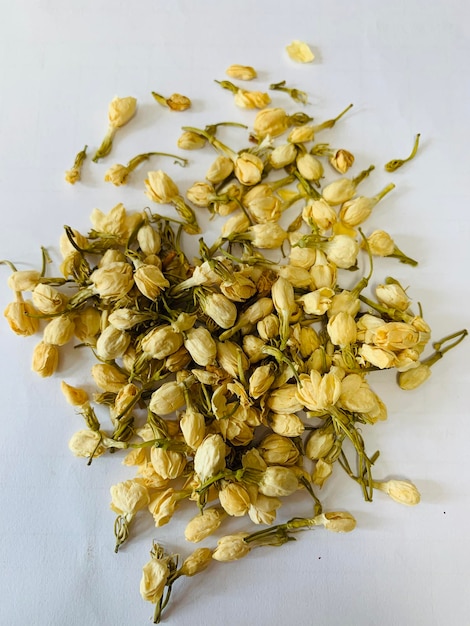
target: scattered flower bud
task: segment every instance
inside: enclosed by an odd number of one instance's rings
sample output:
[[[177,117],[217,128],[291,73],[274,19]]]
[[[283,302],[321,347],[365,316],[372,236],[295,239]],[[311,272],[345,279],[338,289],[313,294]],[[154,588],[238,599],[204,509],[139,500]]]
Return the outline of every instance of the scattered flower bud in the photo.
[[[248,533],[241,532],[236,534],[224,536],[218,541],[217,546],[212,555],[212,558],[218,561],[227,562],[237,560],[247,555],[251,549],[248,543],[244,542],[244,537],[248,536]]]
[[[240,80],[247,80],[245,81],[251,80],[257,77],[256,71],[253,67],[234,64],[228,67],[226,71],[226,74],[231,77]]]
[[[420,494],[415,485],[409,481],[399,480],[392,480],[383,482],[377,481],[373,481],[373,487],[378,490],[382,491],[388,495],[394,500],[399,503],[412,506],[418,504],[420,501]]]
[[[350,167],[354,164],[355,159],[353,154],[348,151],[343,149],[339,149],[330,157],[329,162],[333,166],[335,170],[342,174],[346,173]]]
[[[211,562],[212,554],[212,550],[208,548],[197,548],[190,556],[186,558],[181,567],[180,571],[181,575],[189,576],[193,576],[200,572],[204,571],[208,567]]]
[[[30,336],[35,334],[39,329],[39,320],[35,316],[38,312],[31,301],[25,301],[21,298],[20,300],[17,300],[8,304],[4,311],[4,315],[12,331],[16,334],[22,336]]]
[[[286,50],[290,58],[294,61],[300,63],[309,63],[313,61],[315,57],[309,46],[304,42],[297,40],[295,40],[287,46]]]
[[[202,482],[216,475],[225,468],[225,444],[223,438],[217,434],[211,434],[206,437],[196,451],[194,458],[194,470]]]
[[[47,377],[52,376],[57,369],[59,361],[59,351],[57,345],[50,344],[42,341],[36,345],[33,351],[32,360],[32,370],[37,373],[42,377]]]
[[[214,533],[220,526],[224,518],[227,515],[224,510],[218,507],[213,507],[209,508],[206,508],[199,514],[191,519],[188,523],[185,530],[185,539],[194,543],[198,543],[208,536]]]

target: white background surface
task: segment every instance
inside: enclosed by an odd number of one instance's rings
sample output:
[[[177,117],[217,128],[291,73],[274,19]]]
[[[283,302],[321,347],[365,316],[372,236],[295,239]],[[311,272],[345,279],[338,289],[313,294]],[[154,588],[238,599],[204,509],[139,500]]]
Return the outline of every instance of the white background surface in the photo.
[[[144,168],[136,172],[129,187],[118,189],[101,181],[107,166],[146,151],[174,151],[180,125],[239,119],[250,124],[255,114],[234,109],[231,95],[213,83],[232,62],[253,65],[259,70],[259,88],[284,79],[309,93],[311,103],[305,110],[322,122],[353,101],[354,109],[339,127],[323,137],[355,152],[358,171],[373,162],[378,167],[362,189],[371,195],[391,180],[381,167],[389,158],[407,155],[416,131],[423,134],[419,157],[392,177],[398,187],[367,223],[368,232],[379,227],[390,231],[402,249],[421,261],[417,269],[391,262],[377,265],[376,282],[390,273],[410,287],[409,294],[422,304],[435,339],[469,325],[469,111],[470,11],[465,0],[398,0],[253,2],[179,1],[9,2],[3,1],[0,40],[0,257],[12,260],[22,269],[40,266],[40,245],[47,246],[56,262],[59,258],[57,243],[64,223],[86,231],[93,207],[108,211],[120,200],[131,210],[140,210],[148,203],[143,193]],[[226,624],[364,626],[468,624],[470,611],[468,522],[470,511],[468,452],[469,434],[469,340],[435,366],[432,379],[417,392],[402,393],[387,374],[371,381],[389,408],[389,420],[365,432],[369,450],[381,449],[375,476],[412,478],[423,495],[419,508],[402,507],[378,493],[372,505],[362,502],[360,490],[338,468],[320,493],[326,510],[350,510],[359,520],[356,532],[343,536],[316,530],[279,549],[257,550],[240,562],[214,565],[202,575],[177,584],[163,623],[175,625]],[[0,327],[2,402],[0,438],[0,623],[6,626],[79,624],[136,626],[150,623],[153,607],[142,601],[137,588],[153,537],[185,557],[190,550],[180,538],[190,510],[182,510],[169,525],[157,530],[142,518],[135,525],[134,537],[117,556],[113,552],[113,514],[109,509],[109,485],[132,476],[116,457],[101,457],[90,467],[69,453],[66,441],[82,424],[61,396],[59,380],[85,384],[88,374],[66,350],[55,378],[42,381],[30,372],[30,355],[37,338],[22,339],[10,333],[5,321]],[[67,186],[62,175],[86,142],[91,157],[106,129],[106,106],[114,95],[136,95],[140,106],[138,116],[118,134],[111,156],[98,165],[86,161],[82,185]],[[192,164],[185,170],[156,158],[151,167],[166,169],[181,186],[201,178],[213,152],[189,153]],[[150,96],[151,89],[169,95],[176,90],[193,98],[193,110],[180,116],[159,107]],[[313,65],[295,66],[283,51],[293,38],[308,41],[317,55]],[[310,504],[300,499],[278,517],[309,513]],[[7,268],[0,269],[4,286],[0,290],[2,311],[11,298],[6,286]],[[282,94],[273,95],[273,103],[296,110]]]

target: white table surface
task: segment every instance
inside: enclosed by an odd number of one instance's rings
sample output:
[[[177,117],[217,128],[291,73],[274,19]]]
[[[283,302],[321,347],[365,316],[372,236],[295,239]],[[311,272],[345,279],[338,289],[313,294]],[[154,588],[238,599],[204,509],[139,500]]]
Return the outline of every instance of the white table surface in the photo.
[[[20,269],[39,267],[41,245],[47,246],[56,264],[59,259],[58,242],[64,223],[86,231],[93,207],[107,211],[121,200],[129,210],[140,210],[148,203],[143,193],[144,168],[135,173],[131,185],[118,189],[101,181],[107,166],[146,151],[177,151],[175,143],[181,124],[201,125],[226,120],[253,121],[254,113],[235,110],[230,95],[212,81],[225,78],[224,69],[233,62],[257,67],[261,89],[283,79],[310,94],[309,112],[319,121],[329,118],[352,101],[355,106],[345,121],[323,136],[353,150],[360,168],[375,162],[377,169],[362,189],[371,194],[391,180],[381,167],[389,158],[407,155],[416,132],[423,138],[417,159],[392,176],[397,188],[368,221],[366,229],[384,228],[421,264],[415,269],[389,261],[376,265],[376,283],[390,273],[407,285],[414,302],[421,302],[435,339],[469,325],[469,113],[470,11],[464,0],[327,1],[251,2],[141,0],[137,2],[85,0],[79,3],[27,0],[4,3],[0,30],[0,257],[16,262]],[[401,392],[387,373],[370,380],[389,408],[389,420],[365,431],[369,451],[382,450],[376,469],[377,478],[411,478],[421,490],[422,502],[417,508],[402,507],[381,494],[365,504],[358,489],[338,467],[320,494],[326,510],[350,510],[359,522],[354,533],[338,535],[318,529],[281,548],[257,550],[238,563],[214,565],[201,575],[177,584],[163,623],[174,625],[228,624],[362,626],[465,626],[470,618],[468,518],[470,514],[469,460],[469,339],[435,366],[431,380],[416,392]],[[134,536],[117,556],[113,551],[113,514],[109,507],[109,486],[134,474],[114,456],[99,458],[90,467],[70,454],[66,442],[82,424],[60,392],[60,379],[79,385],[87,381],[87,370],[66,349],[57,376],[42,381],[30,371],[30,356],[37,339],[14,337],[4,321],[0,326],[2,399],[0,470],[0,623],[6,626],[112,625],[133,626],[151,623],[152,606],[139,598],[139,581],[153,538],[186,556],[191,550],[181,539],[189,508],[158,530],[142,519],[136,523]],[[85,162],[82,185],[67,186],[62,175],[86,142],[92,155],[106,130],[106,106],[114,95],[135,95],[139,101],[139,115],[118,134],[111,156],[97,165]],[[167,170],[182,187],[199,178],[214,155],[208,150],[189,154],[191,166],[184,170],[156,158],[153,167]],[[149,91],[189,94],[195,104],[188,114],[175,114],[157,106]],[[309,42],[317,56],[313,65],[294,65],[283,50],[294,38]],[[279,520],[309,512],[310,503],[297,499],[279,513]],[[6,285],[8,269],[1,267],[0,307],[4,309],[11,297]],[[289,99],[274,93],[273,102],[282,106]],[[240,528],[239,519],[227,528]]]

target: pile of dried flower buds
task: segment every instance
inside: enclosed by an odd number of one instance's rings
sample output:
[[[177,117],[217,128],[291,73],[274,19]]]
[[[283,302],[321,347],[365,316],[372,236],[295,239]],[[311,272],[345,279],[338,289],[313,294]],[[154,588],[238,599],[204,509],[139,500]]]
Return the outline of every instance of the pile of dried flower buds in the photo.
[[[332,128],[350,107],[335,118],[316,125],[305,112],[290,114],[282,107],[267,108],[270,95],[243,89],[223,80],[222,87],[235,91],[235,105],[258,109],[248,147],[235,152],[217,138],[218,123],[203,128],[185,127],[177,143],[181,149],[209,148],[218,153],[208,171],[183,194],[163,170],[147,172],[146,193],[153,204],[173,205],[178,215],[166,218],[149,208],[130,214],[121,203],[106,214],[95,208],[91,215],[92,228],[86,235],[67,225],[60,241],[60,278],[46,277],[48,254],[43,248],[43,271],[18,271],[12,264],[8,283],[16,297],[4,312],[11,329],[26,337],[41,330],[42,338],[33,351],[32,369],[41,376],[51,376],[58,368],[61,347],[71,343],[90,348],[97,359],[90,372],[97,390],[92,399],[85,390],[62,382],[64,396],[85,421],[69,442],[72,453],[91,461],[106,453],[125,450],[124,465],[135,467],[135,476],[111,487],[111,506],[115,514],[116,551],[132,536],[134,516],[146,509],[158,527],[168,523],[183,501],[194,503],[194,515],[185,528],[185,539],[196,544],[218,531],[218,546],[198,548],[182,562],[155,542],[141,579],[141,597],[155,605],[154,621],[158,622],[176,579],[203,571],[213,561],[230,561],[246,556],[254,547],[284,544],[299,530],[319,526],[335,532],[351,532],[357,523],[348,512],[323,512],[318,493],[337,463],[359,485],[365,499],[371,501],[375,490],[383,491],[396,501],[410,505],[419,503],[420,493],[410,481],[375,479],[372,469],[379,453],[369,455],[363,442],[363,426],[387,419],[387,408],[367,382],[368,372],[395,369],[401,389],[414,389],[430,376],[430,366],[468,334],[464,329],[434,344],[434,353],[422,358],[432,333],[420,311],[414,311],[405,288],[389,277],[366,296],[375,256],[386,256],[416,266],[382,229],[365,235],[360,228],[378,202],[395,187],[392,182],[371,198],[360,195],[359,184],[375,169],[371,166],[351,177],[344,176],[354,163],[353,153],[314,141],[321,130]],[[216,241],[199,240],[199,259],[190,262],[181,246],[186,234],[201,234],[196,215],[203,210],[227,218]],[[101,159],[111,151],[113,135],[136,113],[136,99],[124,98],[111,102],[108,134],[93,160]],[[300,489],[306,494],[306,511],[284,523],[274,524],[283,500]],[[124,186],[131,172],[154,153],[143,154],[107,170],[105,181]],[[247,516],[256,529],[224,536],[219,529],[228,516]],[[168,98],[152,93],[160,104],[183,112],[192,103],[178,93]],[[236,65],[226,71],[231,78],[248,81],[257,77],[254,68]],[[350,288],[340,285],[345,270],[359,270],[358,258],[367,269]],[[65,177],[70,183],[79,181],[86,145]],[[270,86],[305,104],[307,94],[285,86],[285,81]],[[100,426],[98,405],[109,407],[109,428]],[[295,42],[301,53],[299,61],[310,62],[314,57],[302,42]],[[326,167],[337,178],[323,185]],[[293,212],[290,224],[282,226],[287,211]]]

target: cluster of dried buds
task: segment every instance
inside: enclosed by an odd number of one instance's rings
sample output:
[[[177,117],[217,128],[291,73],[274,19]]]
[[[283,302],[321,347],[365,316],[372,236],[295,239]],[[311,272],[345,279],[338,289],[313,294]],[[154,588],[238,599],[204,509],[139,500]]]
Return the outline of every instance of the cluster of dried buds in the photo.
[[[60,278],[46,278],[47,252],[42,271],[17,271],[13,264],[9,282],[16,299],[4,312],[13,331],[24,336],[35,334],[44,323],[42,339],[34,350],[32,368],[41,376],[51,376],[58,368],[61,346],[72,342],[91,349],[97,360],[90,372],[96,391],[91,399],[87,390],[61,382],[66,399],[84,418],[84,427],[74,434],[69,445],[72,452],[91,461],[107,452],[126,449],[125,464],[136,468],[136,476],[111,487],[117,551],[130,536],[135,515],[145,508],[159,527],[169,522],[182,502],[194,502],[195,514],[184,531],[186,540],[195,544],[215,533],[228,517],[246,516],[263,530],[221,536],[215,548],[197,548],[179,567],[177,559],[155,543],[141,581],[141,596],[154,604],[157,623],[176,579],[203,571],[213,560],[229,561],[243,557],[256,546],[284,544],[297,530],[321,525],[335,532],[350,532],[357,522],[349,512],[323,512],[318,492],[331,475],[336,462],[359,485],[366,501],[379,489],[400,503],[415,505],[420,498],[417,488],[409,481],[375,479],[372,469],[379,455],[366,452],[362,434],[365,426],[387,418],[386,406],[366,381],[368,372],[395,369],[401,389],[414,389],[430,376],[430,366],[468,334],[464,329],[434,344],[434,354],[422,357],[432,333],[420,312],[413,311],[408,294],[396,279],[388,278],[367,295],[374,255],[394,257],[413,266],[417,263],[403,253],[384,230],[365,236],[360,228],[379,201],[395,187],[390,184],[370,198],[358,194],[359,184],[374,170],[372,166],[349,178],[344,176],[355,160],[349,151],[314,142],[318,132],[331,127],[350,107],[333,119],[315,126],[304,112],[291,115],[279,107],[263,109],[255,116],[252,137],[256,144],[236,152],[216,138],[217,124],[201,129],[186,127],[177,145],[192,149],[208,145],[219,153],[202,180],[197,181],[182,195],[174,181],[162,170],[148,172],[146,193],[153,203],[174,205],[181,220],[164,217],[148,209],[131,215],[121,203],[105,214],[95,208],[87,236],[67,226],[59,244],[62,255]],[[201,233],[196,216],[201,209],[225,218],[219,238],[211,243],[201,238],[199,259],[191,264],[181,248],[183,233]],[[281,501],[301,489],[311,501],[311,513],[273,526]],[[361,258],[370,270],[351,287],[340,286],[346,270],[358,270]],[[231,66],[229,76],[245,80],[257,77],[252,67]],[[236,90],[238,102],[266,105],[271,100]],[[111,428],[103,428],[97,416],[107,406]],[[295,205],[299,208],[289,226],[285,224],[285,212]],[[324,185],[325,167],[341,176]],[[124,184],[128,176],[114,170],[114,184]],[[125,108],[126,121],[134,114],[135,104],[129,100]],[[150,152],[134,159],[129,168],[148,159]],[[276,145],[272,139],[290,131],[286,139]],[[284,261],[272,259],[281,249]],[[99,158],[110,148],[110,137]]]

